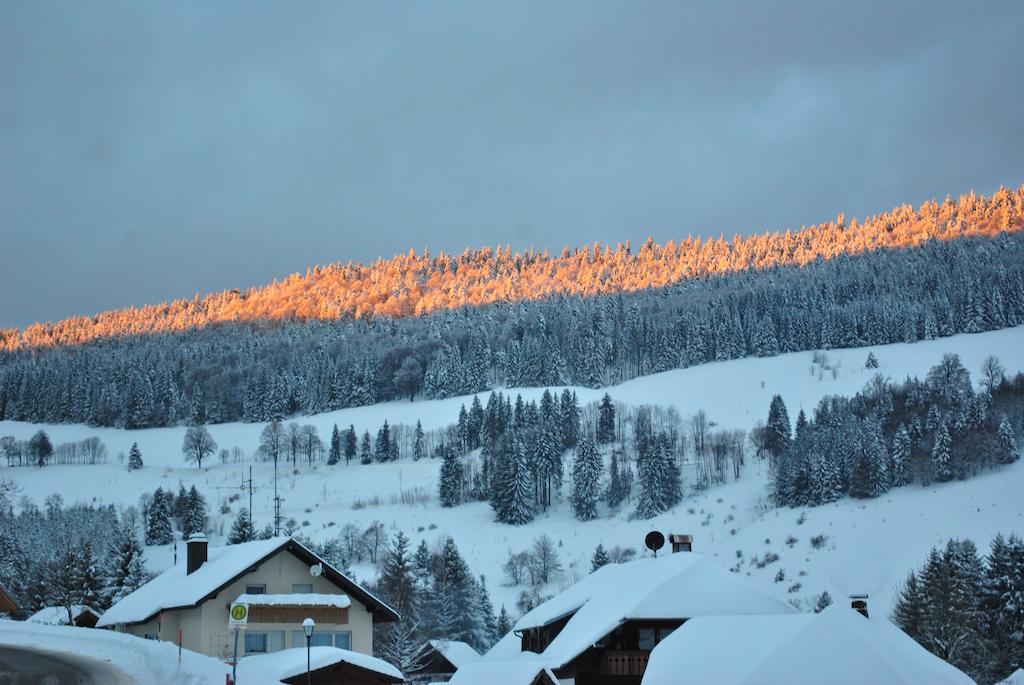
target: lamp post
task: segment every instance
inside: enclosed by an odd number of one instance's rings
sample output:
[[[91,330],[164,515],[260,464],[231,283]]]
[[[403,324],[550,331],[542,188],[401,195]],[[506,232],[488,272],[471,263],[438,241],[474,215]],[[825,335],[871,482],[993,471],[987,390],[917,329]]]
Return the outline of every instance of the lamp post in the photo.
[[[303,622],[303,631],[306,637],[307,649],[307,685],[310,685],[311,680],[310,669],[310,657],[311,637],[314,631],[315,623],[312,618],[306,618]]]

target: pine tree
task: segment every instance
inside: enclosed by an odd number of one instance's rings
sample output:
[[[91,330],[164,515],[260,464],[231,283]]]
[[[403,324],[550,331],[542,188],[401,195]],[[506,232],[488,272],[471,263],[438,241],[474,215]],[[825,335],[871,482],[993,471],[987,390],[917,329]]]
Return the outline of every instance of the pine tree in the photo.
[[[104,594],[103,589],[104,584],[101,570],[98,559],[94,553],[91,541],[85,540],[81,543],[77,558],[77,567],[68,571],[73,572],[78,594],[78,603],[95,608],[102,604]]]
[[[370,435],[368,430],[365,430],[360,445],[360,463],[364,465],[372,463],[373,459],[373,454]]]
[[[402,622],[418,620],[415,614],[415,589],[412,568],[412,560],[409,554],[409,538],[400,530],[396,535],[386,554],[378,585],[378,589],[383,597],[402,617]]]
[[[618,458],[618,450],[613,450],[609,468],[609,484],[606,496],[606,500],[609,506],[613,508],[618,507],[625,497],[625,489],[620,470]]]
[[[815,600],[813,609],[815,613],[819,613],[829,606],[832,605],[833,601],[830,595],[827,591],[823,591]]]
[[[383,659],[397,668],[401,673],[415,673],[424,667],[426,654],[423,649],[423,642],[419,635],[420,626],[417,621],[406,619],[404,615],[402,620],[391,624],[384,624],[373,632],[378,633],[375,639],[375,651]]]
[[[330,441],[329,454],[327,464],[332,466],[338,464],[341,458],[342,444],[341,435],[337,425],[338,424],[334,424]]]
[[[195,485],[192,485],[187,496],[187,504],[184,515],[182,529],[183,534],[186,539],[194,533],[205,533],[208,524],[207,505],[205,498],[199,493]]]
[[[865,368],[870,369],[878,369],[878,361],[873,352],[869,352],[867,359],[865,363]]]
[[[491,599],[486,586],[486,579],[484,575],[480,575],[477,585],[479,593],[475,606],[479,609],[478,625],[474,646],[482,653],[490,649],[501,636],[498,632],[498,628]]]
[[[109,606],[125,597],[143,584],[148,580],[143,564],[143,551],[133,527],[126,523],[118,527],[113,536],[107,555],[103,606]]]
[[[227,538],[227,544],[238,544],[252,541],[256,539],[255,531],[247,507],[240,507]]]
[[[888,459],[882,439],[881,429],[876,420],[868,419],[861,423],[858,430],[858,442],[850,476],[850,495],[859,498],[876,498],[888,489],[888,477],[885,469]]]
[[[780,395],[774,395],[771,401],[766,425],[765,444],[766,450],[776,459],[780,456],[789,448],[791,434],[790,429],[790,422],[786,407]]]
[[[911,571],[903,585],[900,589],[895,601],[891,617],[892,621],[908,635],[921,643],[925,620],[925,598],[920,587],[916,573]]]
[[[599,543],[595,549],[592,559],[591,572],[593,572],[602,567],[610,563],[610,559],[602,543]]]
[[[662,453],[660,449],[653,449],[643,458],[638,460],[638,477],[640,490],[636,512],[637,518],[650,519],[662,512],[663,495],[662,490],[664,475],[664,466],[662,462]]]
[[[174,538],[171,522],[171,512],[162,488],[157,488],[148,511],[146,527],[146,545],[162,545],[171,543]]]
[[[496,625],[496,633],[500,639],[509,633],[512,629],[513,623],[504,605],[502,605],[497,618]]]
[[[934,442],[932,450],[932,470],[936,478],[941,482],[946,482],[950,480],[954,477],[953,466],[951,462],[950,447],[950,437],[945,422],[940,422],[935,432]]]
[[[599,484],[603,463],[599,452],[589,437],[584,437],[576,447],[573,465],[573,477],[571,503],[575,517],[582,521],[592,520],[597,517],[597,503],[600,496]]]
[[[141,469],[143,466],[143,462],[142,455],[137,442],[134,442],[129,452],[128,465],[128,469],[129,471]]]
[[[532,521],[535,515],[533,494],[534,488],[533,480],[527,459],[526,449],[521,436],[515,435],[512,441],[512,450],[507,456],[507,467],[502,476],[502,480],[499,485],[499,498],[497,510],[499,521],[515,525],[521,525]]]
[[[463,478],[461,461],[456,450],[451,447],[442,444],[440,448],[444,454],[439,477],[439,497],[442,507],[454,507],[459,505],[463,498]]]
[[[1007,464],[1012,463],[1019,459],[1019,451],[1017,447],[1015,433],[1008,419],[1004,416],[1001,420],[998,428],[997,447],[997,462],[1001,464]]]
[[[413,458],[418,461],[425,456],[424,433],[422,426],[421,421],[417,419],[416,427],[414,432],[413,451]]]
[[[615,407],[610,395],[606,393],[603,397],[599,406],[599,415],[597,425],[596,439],[599,444],[607,444],[615,441]]]
[[[357,453],[357,439],[353,424],[350,426],[345,433],[344,450],[346,465],[349,465],[352,459],[356,457]]]
[[[379,462],[385,462],[391,460],[391,442],[390,429],[387,421],[385,420],[383,426],[379,429],[375,443],[374,454],[374,458]]]
[[[892,487],[907,485],[910,481],[909,467],[912,454],[912,444],[910,435],[905,425],[900,424],[893,438],[892,448],[890,456],[890,475]]]

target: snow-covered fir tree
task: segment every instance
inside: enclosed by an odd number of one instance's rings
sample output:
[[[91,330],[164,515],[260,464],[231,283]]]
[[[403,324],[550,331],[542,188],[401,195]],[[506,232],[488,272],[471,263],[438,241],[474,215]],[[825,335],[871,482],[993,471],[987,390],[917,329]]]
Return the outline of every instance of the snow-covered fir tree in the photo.
[[[246,507],[241,507],[238,511],[227,537],[227,544],[238,544],[252,541],[256,539],[256,534],[251,519],[249,511]]]
[[[461,460],[456,449],[452,446],[442,444],[439,448],[444,454],[440,469],[439,484],[439,500],[442,507],[453,507],[459,505],[463,500],[463,473]]]
[[[595,549],[591,561],[591,572],[595,571],[605,565],[610,563],[610,559],[602,543],[599,543]]]
[[[146,545],[162,545],[171,543],[174,538],[171,520],[171,511],[162,488],[158,488],[155,492],[147,514],[146,527]]]
[[[572,490],[571,503],[574,515],[578,520],[585,521],[597,518],[597,503],[600,498],[600,481],[603,468],[603,461],[596,447],[589,437],[584,437],[576,447],[573,464],[572,477]]]
[[[143,458],[137,442],[133,442],[132,446],[129,452],[128,461],[128,470],[131,471],[143,468]]]

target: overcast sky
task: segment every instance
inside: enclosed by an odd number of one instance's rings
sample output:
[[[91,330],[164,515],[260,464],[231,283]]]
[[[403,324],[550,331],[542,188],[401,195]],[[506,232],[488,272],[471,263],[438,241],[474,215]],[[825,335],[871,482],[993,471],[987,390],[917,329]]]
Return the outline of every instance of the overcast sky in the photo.
[[[318,263],[387,257],[410,248],[453,251],[496,244],[538,248],[601,242],[757,232],[885,211],[894,205],[1024,183],[1024,2],[673,2],[283,2],[0,0],[0,327],[265,283]]]

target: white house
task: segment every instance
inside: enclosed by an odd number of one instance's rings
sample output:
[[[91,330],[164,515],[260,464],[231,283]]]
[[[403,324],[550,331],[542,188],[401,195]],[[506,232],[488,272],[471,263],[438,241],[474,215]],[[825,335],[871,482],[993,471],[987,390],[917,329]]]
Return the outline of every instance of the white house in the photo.
[[[227,660],[233,653],[233,635],[229,628],[229,606],[240,599],[249,604],[248,624],[239,642],[239,656],[274,652],[293,647],[306,647],[301,624],[305,617],[313,618],[317,625],[312,641],[315,646],[330,646],[368,655],[372,654],[373,622],[391,622],[400,618],[393,609],[292,538],[283,537],[209,549],[204,535],[189,539],[186,558],[113,605],[97,624],[140,636],[179,643],[187,649]]]

